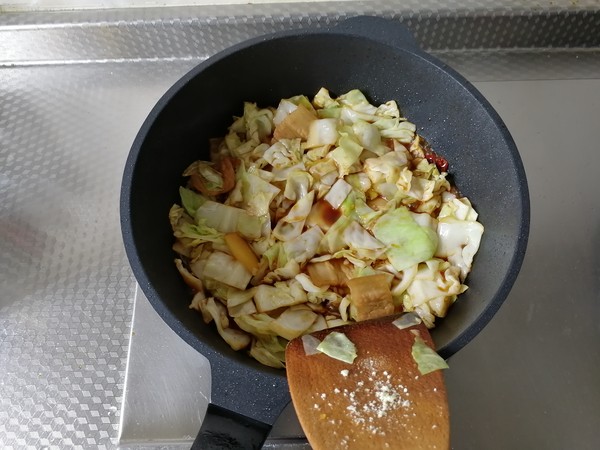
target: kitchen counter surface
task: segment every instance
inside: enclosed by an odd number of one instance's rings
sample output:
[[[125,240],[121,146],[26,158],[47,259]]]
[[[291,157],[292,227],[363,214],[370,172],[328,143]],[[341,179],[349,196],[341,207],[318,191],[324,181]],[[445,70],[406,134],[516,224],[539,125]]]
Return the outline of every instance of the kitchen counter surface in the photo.
[[[322,4],[253,5],[5,14],[0,16],[0,448],[185,448],[199,425],[208,393],[208,374],[189,378],[190,371],[201,370],[206,364],[160,321],[137,290],[121,241],[118,205],[120,180],[129,148],[146,115],[169,86],[196,64],[217,51],[249,37],[289,27],[323,26],[362,12],[398,18],[412,29],[421,45],[465,75],[486,96],[505,121],[521,153],[528,179],[531,199],[531,229],[527,254],[519,277],[506,302],[488,326],[472,342],[451,358],[446,376],[452,415],[452,444],[454,449],[597,449],[600,442],[600,206],[597,196],[600,161],[600,14],[597,2],[520,10],[513,5],[457,10],[431,2],[425,10],[393,8],[391,2],[343,2]],[[267,442],[267,448],[306,448],[292,411],[288,410]],[[175,377],[164,360],[161,371],[147,370],[150,350],[154,357],[175,358],[189,375]],[[195,391],[198,401],[187,404],[186,385]]]

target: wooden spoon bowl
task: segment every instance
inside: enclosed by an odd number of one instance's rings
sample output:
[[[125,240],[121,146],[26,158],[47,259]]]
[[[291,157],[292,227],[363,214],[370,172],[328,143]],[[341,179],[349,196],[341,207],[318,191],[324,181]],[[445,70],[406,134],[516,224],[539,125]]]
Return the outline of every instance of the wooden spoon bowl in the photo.
[[[321,353],[307,355],[301,338],[294,339],[289,344],[286,351],[287,374],[292,400],[300,422],[309,442],[314,450],[354,449],[358,450],[379,449],[413,450],[424,449],[449,449],[449,417],[446,391],[442,371],[438,370],[422,375],[411,352],[417,335],[429,346],[433,348],[433,342],[427,328],[421,324],[401,329],[392,323],[396,317],[387,317],[341,327],[334,330],[344,333],[356,346],[357,358],[350,364]],[[333,330],[324,330],[312,334],[320,341]]]

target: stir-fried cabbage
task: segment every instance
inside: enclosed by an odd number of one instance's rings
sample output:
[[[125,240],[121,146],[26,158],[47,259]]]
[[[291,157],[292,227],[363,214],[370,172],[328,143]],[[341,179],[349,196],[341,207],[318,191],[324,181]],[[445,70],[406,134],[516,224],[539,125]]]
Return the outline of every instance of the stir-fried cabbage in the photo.
[[[484,231],[473,206],[447,179],[448,162],[433,151],[392,100],[376,106],[358,89],[336,97],[322,87],[312,100],[302,94],[281,100],[276,107],[262,107],[250,102],[244,103],[242,116],[235,118],[224,138],[211,140],[210,161],[193,161],[182,173],[190,181],[180,189],[180,201],[168,213],[175,240],[176,268],[194,293],[190,308],[198,311],[206,323],[214,322],[218,332],[234,350],[244,350],[261,363],[274,367],[285,367],[285,347],[289,340],[315,331],[409,310],[430,328],[434,326],[467,287],[465,281],[472,268]],[[355,350],[340,341],[320,343],[320,350],[351,363]],[[437,364],[417,340],[414,350],[425,372]]]

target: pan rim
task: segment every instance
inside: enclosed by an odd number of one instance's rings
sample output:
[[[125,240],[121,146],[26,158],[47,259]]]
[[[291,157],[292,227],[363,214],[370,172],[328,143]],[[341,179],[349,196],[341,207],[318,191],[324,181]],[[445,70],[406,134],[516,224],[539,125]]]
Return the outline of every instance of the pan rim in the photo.
[[[236,53],[265,42],[306,36],[327,38],[341,35],[362,40],[367,39],[378,45],[386,45],[397,51],[406,52],[425,60],[448,75],[480,104],[498,129],[510,152],[510,158],[519,183],[521,204],[520,209],[521,214],[519,234],[509,267],[494,296],[478,317],[449,343],[437,350],[441,356],[447,359],[465,346],[488,324],[507,298],[517,278],[525,257],[530,228],[530,198],[524,166],[513,138],[499,115],[487,100],[472,84],[456,71],[435,57],[416,48],[400,48],[392,43],[385,43],[367,36],[324,29],[305,29],[282,31],[246,40],[221,51],[201,62],[177,80],[161,97],[145,119],[132,144],[124,169],[120,200],[121,229],[127,256],[137,282],[145,295],[163,320],[187,343],[208,358],[213,366],[224,362],[245,373],[256,374],[258,370],[264,376],[276,383],[286,384],[285,370],[265,368],[261,372],[257,367],[237,361],[218,351],[185,327],[177,317],[161,300],[142,264],[135,242],[134,230],[128,213],[131,209],[131,191],[136,163],[146,138],[154,123],[173,97],[201,72]]]

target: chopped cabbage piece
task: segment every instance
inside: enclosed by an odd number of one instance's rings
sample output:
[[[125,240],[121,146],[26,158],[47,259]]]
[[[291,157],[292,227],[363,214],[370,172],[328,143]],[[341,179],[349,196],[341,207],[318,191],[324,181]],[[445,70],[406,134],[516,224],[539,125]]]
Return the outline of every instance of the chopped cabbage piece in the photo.
[[[310,112],[313,113],[315,112],[314,108],[309,98],[305,95],[295,95],[297,96],[290,97],[288,100],[298,106],[302,106],[303,107]]]
[[[329,91],[326,88],[322,87],[315,95],[313,100],[313,104],[317,107],[322,109],[327,108],[335,107],[339,106],[339,102],[331,98]]]
[[[368,122],[361,120],[357,120],[352,125],[354,133],[357,137],[359,142],[362,147],[380,156],[389,152],[390,148],[382,143],[381,134],[378,128],[374,125]]]
[[[413,358],[417,364],[419,372],[423,375],[427,374],[436,370],[445,369],[449,367],[445,360],[438,355],[432,348],[428,346],[420,336],[415,336],[415,338],[411,352]]]
[[[418,315],[414,313],[405,313],[391,323],[401,330],[423,323]]]
[[[365,172],[359,172],[361,173],[351,174],[346,176],[345,179],[356,191],[361,192],[367,192],[371,188],[372,184],[368,176]]]
[[[328,193],[324,196],[324,200],[328,202],[334,209],[338,209],[351,191],[352,191],[352,186],[342,179],[338,179],[331,188]]]
[[[439,239],[439,245],[436,253],[437,257],[445,258],[452,264],[460,268],[463,281],[471,269],[474,256],[479,248],[484,228],[477,220],[478,216],[468,199],[464,198],[459,199],[452,195],[443,196],[443,204],[439,216],[439,221],[437,227],[437,232]]]
[[[373,123],[380,131],[381,136],[385,138],[394,138],[403,143],[409,144],[414,140],[416,127],[413,123],[395,118],[382,118]]]
[[[285,345],[286,341],[276,336],[269,336],[267,337],[262,337],[254,341],[251,347],[249,354],[258,361],[265,365],[276,368],[285,368]]]
[[[322,239],[323,239],[324,235],[320,228],[317,226],[313,226],[299,236],[283,243],[283,248],[288,258],[292,259],[301,264],[305,263],[315,255]]]
[[[207,226],[214,228],[222,233],[238,232],[245,237],[252,239],[258,239],[261,235],[262,223],[260,218],[247,212],[246,210],[229,206],[209,200],[207,200],[196,210],[196,218],[199,222],[204,221]]]
[[[434,315],[440,317],[444,317],[448,308],[455,300],[457,296],[466,290],[466,286],[461,283],[460,278],[460,269],[443,260],[435,259],[427,260],[425,264],[420,264],[411,282],[406,289],[402,299],[404,311],[417,311],[421,308],[426,308],[431,315],[430,323],[433,323]]]
[[[302,151],[300,147],[300,138],[294,139],[282,139],[276,142],[272,145],[264,152],[263,157],[269,164],[275,168],[279,169],[292,166],[298,164],[302,159]]]
[[[348,338],[345,334],[336,331],[332,331],[325,337],[317,347],[317,350],[335,359],[351,364],[357,356],[355,345]]]
[[[359,89],[354,89],[338,97],[337,101],[343,105],[349,106],[352,110],[369,115],[375,115],[377,108],[370,103],[365,96]]]
[[[377,185],[381,183],[396,183],[400,175],[402,169],[408,162],[406,155],[399,152],[392,151],[377,158],[370,158],[364,161],[364,170],[373,185]]]
[[[255,216],[263,216],[268,215],[270,211],[269,207],[273,199],[281,190],[277,187],[261,178],[257,175],[250,173],[245,173],[242,177],[241,183],[242,201],[241,207],[249,214]]]
[[[256,307],[252,299],[254,294],[254,288],[243,291],[238,291],[228,294],[226,302],[229,316],[233,318],[243,315],[253,314],[257,312]]]
[[[206,262],[203,273],[204,277],[211,278],[220,282],[239,289],[245,289],[248,285],[253,275],[244,266],[244,265],[231,256],[222,252],[216,251],[211,253]]]
[[[330,157],[334,160],[338,167],[341,176],[351,173],[350,170],[353,165],[357,162],[364,148],[355,140],[347,134],[345,133],[338,139],[338,146],[330,152]]]
[[[176,268],[180,273],[185,283],[193,289],[198,292],[203,292],[203,285],[201,280],[197,278],[194,274],[190,273],[183,265],[182,259],[175,259]]]
[[[439,240],[439,245],[434,256],[445,258],[451,263],[459,267],[461,272],[461,278],[464,280],[471,269],[474,257],[479,247],[484,230],[482,225],[478,222],[472,221],[464,221],[456,220],[448,217],[440,220],[437,229]]]
[[[264,109],[259,109],[256,104],[248,102],[244,103],[244,116],[246,136],[247,140],[254,140],[258,142],[264,141],[272,132],[273,127],[272,125],[273,115],[272,111],[266,108]]]
[[[471,221],[477,221],[478,215],[467,198],[458,198],[453,194],[445,192],[443,196],[443,205],[437,218],[441,219],[447,217],[453,217],[458,220]]]
[[[306,333],[314,333],[314,332],[323,330],[328,328],[329,326],[324,316],[319,314],[316,320],[310,328],[306,330]]]
[[[300,336],[308,330],[317,319],[317,314],[307,307],[302,305],[289,307],[284,311],[271,324],[272,329],[280,336],[290,340]]]
[[[314,191],[311,192],[296,202],[285,217],[281,218],[273,230],[273,235],[282,241],[288,241],[297,237],[301,234],[306,220],[312,208],[314,196]]]
[[[329,285],[319,286],[315,285],[309,276],[303,273],[300,273],[294,277],[301,285],[304,290],[308,293],[321,293],[325,292],[329,289]]]
[[[299,283],[293,280],[288,283],[282,282],[278,282],[273,286],[262,284],[257,286],[254,298],[255,303],[258,311],[262,313],[275,310],[279,308],[291,306],[303,303],[307,301],[306,293],[301,286],[299,291],[292,291],[291,287],[293,283]]]
[[[235,323],[243,330],[261,339],[267,336],[274,336],[275,334],[271,328],[271,323],[275,319],[267,314],[261,313],[256,313],[252,314],[242,315],[234,318]]]
[[[317,346],[322,342],[311,334],[306,334],[302,336],[303,348],[307,356],[312,356],[310,355],[318,354]]]
[[[185,209],[185,210],[191,217],[195,217],[198,209],[207,199],[202,195],[184,187],[180,187],[179,190],[182,205]]]
[[[358,223],[352,220],[349,225],[343,230],[343,240],[350,250],[361,259],[376,259],[385,251],[386,245],[374,237]]]
[[[311,149],[311,148],[320,147],[328,145],[333,145],[336,143],[339,136],[338,134],[337,119],[333,118],[323,118],[312,121],[309,127],[307,140],[306,143],[306,148]]]
[[[377,109],[375,115],[380,116],[395,118],[399,118],[401,117],[399,109],[396,101],[392,100],[380,105]]]
[[[183,223],[174,230],[174,236],[180,238],[192,239],[190,245],[196,246],[205,242],[220,243],[224,243],[224,234],[206,225],[204,220],[200,224],[187,223]]]
[[[308,172],[301,170],[296,170],[291,172],[290,172],[286,182],[284,193],[284,197],[290,200],[295,201],[299,200],[308,194],[313,183],[313,178]]]
[[[282,99],[280,102],[278,107],[274,115],[273,120],[273,125],[279,125],[285,118],[288,115],[295,110],[299,106],[286,99]]]
[[[344,231],[353,221],[349,217],[342,216],[331,226],[325,234],[320,244],[318,252],[323,253],[327,253],[332,254],[343,249],[346,244],[346,241],[344,237]]]
[[[386,255],[397,272],[403,270],[417,263],[430,259],[435,253],[437,246],[437,234],[430,227],[423,227],[417,224],[408,210],[404,207],[401,207],[387,212],[378,219],[373,228],[373,233],[376,238],[387,245]]]
[[[250,344],[251,340],[250,336],[246,333],[237,329],[229,328],[229,321],[226,312],[226,308],[221,303],[215,302],[212,297],[208,299],[205,308],[212,317],[215,322],[218,331],[222,338],[231,346],[233,350],[240,350],[246,347]]]

